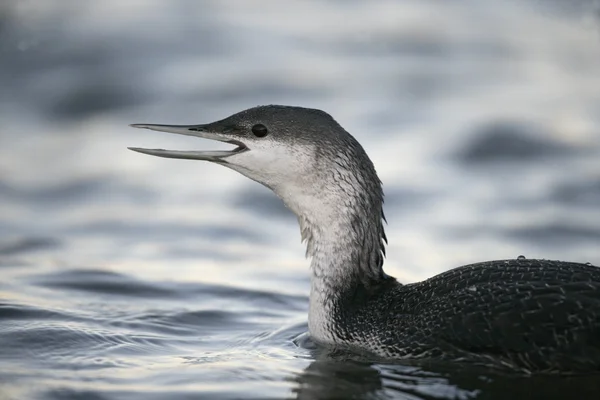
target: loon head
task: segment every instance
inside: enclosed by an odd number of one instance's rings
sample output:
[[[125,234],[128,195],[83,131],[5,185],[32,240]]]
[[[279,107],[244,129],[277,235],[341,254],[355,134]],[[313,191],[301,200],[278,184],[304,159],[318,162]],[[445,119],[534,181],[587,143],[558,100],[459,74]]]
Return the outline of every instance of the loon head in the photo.
[[[269,105],[251,108],[218,121],[199,125],[167,125],[133,124],[134,127],[187,135],[229,143],[236,146],[232,151],[180,151],[157,149],[129,148],[138,152],[161,157],[210,161],[231,168],[271,189],[300,217],[329,217],[339,209],[349,206],[349,200],[365,192],[378,198],[382,196],[379,182],[372,163],[358,142],[328,114],[320,110],[298,107]],[[318,216],[320,209],[326,214]]]
[[[130,126],[193,136],[229,143],[237,147],[229,151],[178,151],[157,149],[129,148],[138,152],[161,157],[209,161],[233,169],[273,190],[297,216],[301,227],[302,236],[307,242],[307,255],[315,256],[317,252],[326,249],[332,254],[353,249],[350,258],[367,256],[367,260],[355,260],[351,262],[370,265],[375,274],[380,274],[384,239],[382,216],[383,191],[372,163],[359,143],[328,114],[320,110],[297,107],[269,105],[256,107],[240,112],[218,121],[200,125],[165,125],[135,124]],[[347,242],[354,242],[350,247]]]

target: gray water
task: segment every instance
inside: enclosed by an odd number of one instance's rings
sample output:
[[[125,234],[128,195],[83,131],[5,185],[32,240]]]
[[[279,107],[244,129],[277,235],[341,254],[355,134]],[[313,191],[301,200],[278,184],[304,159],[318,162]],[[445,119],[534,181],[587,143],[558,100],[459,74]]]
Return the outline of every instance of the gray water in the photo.
[[[385,271],[406,283],[421,280],[459,265],[486,260],[525,257],[600,263],[600,3],[592,1],[296,1],[16,1],[0,2],[0,399],[222,399],[561,398],[597,396],[598,376],[565,378],[518,377],[460,365],[411,365],[407,363],[379,363],[315,346],[307,335],[308,264],[295,219],[268,190],[225,168],[205,163],[149,157],[127,151],[126,146],[191,150],[227,148],[197,139],[128,128],[130,122],[189,124],[209,122],[258,104],[286,104],[320,108],[330,113],[366,147],[384,183],[389,244]]]

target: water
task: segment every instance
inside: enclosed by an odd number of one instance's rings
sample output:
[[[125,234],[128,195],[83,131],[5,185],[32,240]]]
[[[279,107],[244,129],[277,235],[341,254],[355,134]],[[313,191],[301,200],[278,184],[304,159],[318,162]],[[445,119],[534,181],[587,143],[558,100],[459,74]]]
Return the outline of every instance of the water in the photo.
[[[361,2],[188,1],[154,2],[21,1],[0,3],[0,276],[0,399],[87,399],[444,398],[562,398],[600,391],[596,377],[524,378],[464,366],[369,362],[359,356],[318,348],[307,335],[308,265],[295,219],[267,189],[222,167],[199,162],[167,160],[131,153],[126,146],[216,150],[227,146],[190,138],[128,128],[127,123],[204,123],[261,103],[291,104],[326,109],[364,145],[385,184],[389,242],[386,271],[404,282],[414,282],[465,263],[518,256],[600,263],[600,32],[597,20],[598,2],[387,1]]]

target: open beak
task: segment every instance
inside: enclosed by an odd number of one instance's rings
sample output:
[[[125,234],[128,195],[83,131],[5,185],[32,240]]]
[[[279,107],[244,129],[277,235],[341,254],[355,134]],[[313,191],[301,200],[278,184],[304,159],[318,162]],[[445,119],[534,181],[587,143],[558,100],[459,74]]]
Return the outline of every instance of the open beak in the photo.
[[[234,154],[237,154],[248,150],[247,146],[240,142],[226,137],[222,134],[216,133],[210,131],[210,125],[164,125],[142,124],[132,124],[131,127],[147,129],[199,137],[233,144],[238,146],[230,151],[181,151],[158,149],[149,149],[133,147],[127,147],[131,150],[141,153],[160,157],[182,159],[203,160],[215,162],[224,161],[223,159]]]

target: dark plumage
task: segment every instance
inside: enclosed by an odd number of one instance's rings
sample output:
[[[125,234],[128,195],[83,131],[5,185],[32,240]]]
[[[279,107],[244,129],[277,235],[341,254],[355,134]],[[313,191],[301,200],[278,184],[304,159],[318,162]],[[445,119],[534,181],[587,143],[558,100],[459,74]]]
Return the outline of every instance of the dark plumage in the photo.
[[[334,308],[335,332],[343,341],[354,342],[360,341],[366,330],[372,333],[368,346],[374,351],[392,358],[430,358],[471,361],[514,368],[529,372],[573,372],[600,371],[600,268],[589,265],[554,261],[517,259],[479,263],[456,268],[421,282],[405,285],[390,280],[367,290],[359,284],[336,298]]]

